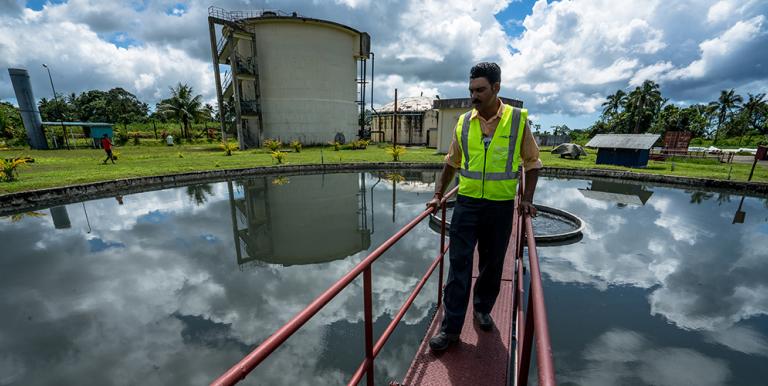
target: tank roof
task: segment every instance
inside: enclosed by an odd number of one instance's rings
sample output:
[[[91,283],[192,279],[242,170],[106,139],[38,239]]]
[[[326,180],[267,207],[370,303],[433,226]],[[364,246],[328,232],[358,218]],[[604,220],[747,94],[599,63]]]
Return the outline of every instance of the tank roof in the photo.
[[[279,22],[283,21],[288,22],[301,22],[318,24],[322,24],[350,32],[356,35],[361,34],[361,31],[343,24],[327,20],[296,16],[261,16],[263,17],[258,17],[243,19],[242,22]]]
[[[351,32],[357,35],[363,33],[356,29],[346,25],[332,21],[307,17],[300,15],[296,12],[289,13],[285,11],[270,9],[239,11],[228,11],[218,7],[211,6],[209,9],[209,17],[213,17],[231,22],[240,23],[257,22],[270,21],[305,22],[323,24]]]
[[[419,96],[417,97],[407,97],[398,99],[398,112],[419,112],[431,110],[433,105],[434,97]],[[386,104],[376,111],[380,113],[394,112],[394,101]]]

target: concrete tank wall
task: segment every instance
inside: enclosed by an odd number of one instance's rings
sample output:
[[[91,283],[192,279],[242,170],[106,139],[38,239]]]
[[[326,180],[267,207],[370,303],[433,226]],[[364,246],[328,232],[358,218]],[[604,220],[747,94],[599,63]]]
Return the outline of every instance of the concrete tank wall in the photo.
[[[278,138],[284,142],[296,139],[306,144],[323,143],[332,140],[338,132],[342,133],[347,141],[356,139],[358,127],[358,108],[356,104],[356,86],[357,69],[355,56],[359,51],[360,33],[334,24],[302,19],[280,18],[276,19],[249,19],[245,28],[255,33],[264,130],[262,138]],[[243,99],[255,98],[254,82],[243,82]],[[252,56],[250,41],[242,40],[238,44],[238,54]],[[256,120],[249,120],[249,129],[254,136],[258,131]]]
[[[15,93],[23,123],[25,127],[29,143],[31,148],[42,150],[48,149],[48,147],[42,127],[42,122],[32,90],[28,72],[24,69],[19,69],[9,68],[8,70]]]

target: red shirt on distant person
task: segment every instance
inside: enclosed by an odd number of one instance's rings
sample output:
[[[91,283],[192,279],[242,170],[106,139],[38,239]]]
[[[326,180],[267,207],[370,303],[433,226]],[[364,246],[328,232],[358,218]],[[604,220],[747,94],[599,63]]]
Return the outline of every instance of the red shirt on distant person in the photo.
[[[111,150],[112,145],[108,137],[104,137],[101,141],[102,146],[105,151],[107,150]]]

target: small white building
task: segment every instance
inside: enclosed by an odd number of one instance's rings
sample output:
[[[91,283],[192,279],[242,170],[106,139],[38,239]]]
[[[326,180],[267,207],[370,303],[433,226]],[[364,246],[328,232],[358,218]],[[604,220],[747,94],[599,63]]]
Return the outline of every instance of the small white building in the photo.
[[[465,113],[473,108],[470,98],[455,98],[453,99],[438,99],[434,100],[432,107],[438,111],[438,115],[437,150],[438,153],[447,153],[449,149],[451,142],[455,132],[456,125],[461,114]],[[512,106],[522,108],[523,102],[519,100],[501,97],[503,102]]]
[[[434,98],[423,96],[418,97],[409,97],[398,99],[397,106],[397,111],[395,115],[395,105],[394,101],[387,104],[376,110],[373,114],[371,128],[371,139],[375,141],[392,143],[394,139],[395,116],[397,116],[397,145],[418,145],[437,148],[438,112],[432,108]]]

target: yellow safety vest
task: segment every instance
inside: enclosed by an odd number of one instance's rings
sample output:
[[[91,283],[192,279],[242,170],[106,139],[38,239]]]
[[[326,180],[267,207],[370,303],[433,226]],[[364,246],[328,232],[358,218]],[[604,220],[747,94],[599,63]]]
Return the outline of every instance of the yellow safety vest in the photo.
[[[489,144],[486,146],[480,126],[479,119],[471,120],[471,110],[460,117],[456,130],[456,138],[462,153],[462,159],[459,172],[459,194],[470,197],[499,201],[515,199],[518,180],[520,160],[520,150],[525,124],[527,120],[527,110],[505,105],[504,112]]]

